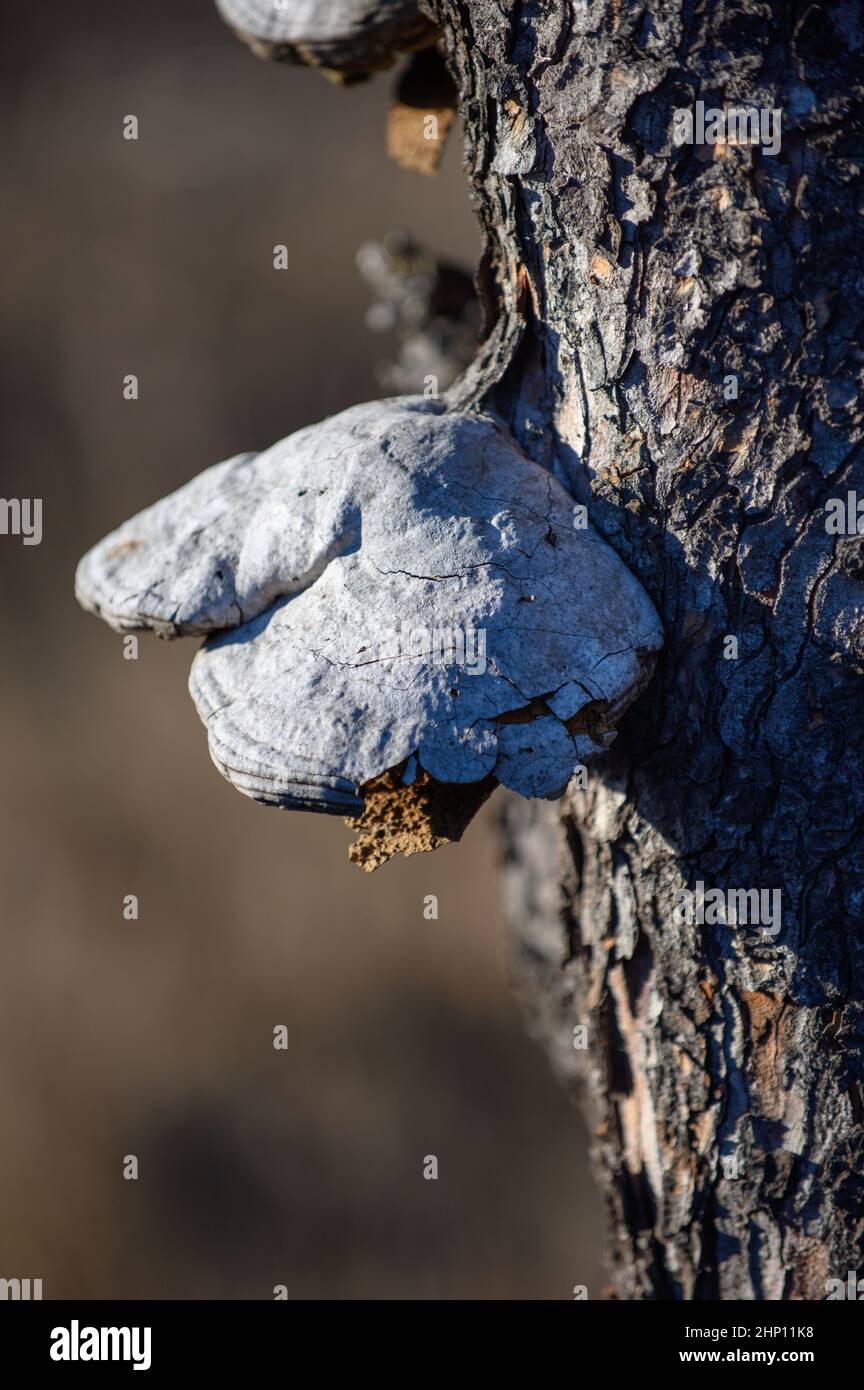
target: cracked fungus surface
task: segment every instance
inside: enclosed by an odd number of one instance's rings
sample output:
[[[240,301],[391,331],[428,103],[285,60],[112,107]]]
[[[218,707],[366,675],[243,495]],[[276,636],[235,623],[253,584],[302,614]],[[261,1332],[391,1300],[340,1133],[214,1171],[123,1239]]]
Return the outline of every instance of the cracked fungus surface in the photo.
[[[662,640],[659,620],[643,588],[595,531],[574,525],[573,501],[552,476],[526,458],[508,433],[487,415],[445,411],[441,402],[405,397],[359,406],[288,437],[264,452],[229,458],[126,523],[85,556],[76,576],[79,600],[120,632],[149,627],[164,636],[191,634],[208,638],[193,661],[189,689],[208,730],[211,755],[221,771],[238,789],[264,802],[362,817],[368,784],[398,768],[402,785],[502,783],[526,796],[558,797],[575,768],[611,742],[613,722],[646,683]],[[414,818],[425,799],[414,792],[402,800]],[[427,839],[453,838],[427,818]],[[378,801],[380,813],[395,816],[393,796]]]

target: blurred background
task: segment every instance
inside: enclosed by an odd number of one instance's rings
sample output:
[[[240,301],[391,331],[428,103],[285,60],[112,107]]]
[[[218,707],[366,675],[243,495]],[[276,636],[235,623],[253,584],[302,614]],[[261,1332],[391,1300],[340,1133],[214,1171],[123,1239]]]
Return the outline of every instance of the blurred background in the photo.
[[[479,250],[455,131],[437,180],[397,170],[385,157],[384,124],[393,74],[340,90],[315,73],[260,63],[224,29],[207,0],[115,0],[23,8],[2,0],[2,436],[0,496],[44,498],[44,541],[37,547],[0,535],[0,755],[0,1277],[42,1278],[44,1297],[268,1298],[284,1283],[291,1298],[568,1299],[575,1283],[600,1296],[602,1213],[586,1167],[584,1129],[524,1028],[510,989],[497,898],[493,799],[459,844],[364,875],[347,861],[348,831],[339,819],[280,813],[240,797],[216,773],[185,684],[194,644],[141,637],[138,661],[124,660],[122,640],[77,608],[71,591],[76,560],[110,528],[216,461],[381,393],[373,368],[393,346],[363,326],[369,295],[353,264],[357,245],[403,227],[440,255],[473,265]],[[289,271],[273,270],[273,245],[288,246]],[[123,376],[139,376],[139,400],[123,400]],[[139,920],[123,920],[123,898],[138,896]],[[138,116],[139,140],[122,138],[125,115]],[[438,895],[439,920],[424,920],[425,895]],[[138,1181],[123,1180],[124,1156],[138,1157]],[[435,1154],[440,1178],[423,1180],[423,1158]],[[273,1029],[288,1027],[288,1050],[273,1050]]]

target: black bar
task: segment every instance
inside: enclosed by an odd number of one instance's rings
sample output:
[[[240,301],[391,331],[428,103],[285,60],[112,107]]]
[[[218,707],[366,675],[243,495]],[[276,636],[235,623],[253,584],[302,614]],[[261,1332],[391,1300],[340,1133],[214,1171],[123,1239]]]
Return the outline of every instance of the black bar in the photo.
[[[512,1376],[522,1356],[536,1369],[547,1354],[570,1361],[575,1379],[592,1364],[616,1377],[634,1371],[654,1377],[677,1369],[698,1378],[713,1366],[758,1366],[768,1377],[791,1366],[825,1375],[858,1364],[864,1313],[832,1303],[648,1303],[596,1302],[492,1304],[486,1302],[441,1304],[350,1302],[21,1302],[0,1303],[0,1359],[7,1384],[10,1371],[48,1373],[52,1379],[128,1375],[142,1383],[191,1371],[194,1375],[242,1376],[243,1383],[256,1384],[249,1370],[269,1368],[306,1380],[341,1363],[355,1376],[389,1366],[400,1378],[428,1380],[440,1367],[440,1377],[450,1377],[471,1361],[482,1365],[486,1379],[497,1362]],[[536,1342],[535,1330],[554,1332],[555,1342]],[[52,1359],[54,1353],[78,1354],[78,1360]],[[84,1359],[93,1349],[105,1360]],[[102,1336],[101,1329],[118,1329],[117,1335]],[[126,1360],[108,1359],[114,1350]]]

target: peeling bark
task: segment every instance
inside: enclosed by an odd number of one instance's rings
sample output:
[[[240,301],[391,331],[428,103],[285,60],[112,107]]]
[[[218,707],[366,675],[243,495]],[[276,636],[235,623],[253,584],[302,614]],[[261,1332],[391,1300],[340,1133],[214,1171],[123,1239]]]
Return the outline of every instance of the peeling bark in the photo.
[[[467,163],[486,248],[478,280],[489,330],[475,363],[449,393],[452,406],[494,409],[530,456],[559,476],[656,602],[668,641],[653,685],[625,721],[618,743],[557,806],[511,800],[506,815],[508,897],[520,977],[531,1017],[560,1070],[584,1096],[614,1227],[614,1272],[619,1297],[649,1299],[824,1299],[826,1279],[864,1268],[862,1117],[864,1113],[864,836],[864,604],[862,539],[826,529],[826,502],[864,491],[860,397],[864,303],[862,211],[862,11],[856,4],[665,3],[432,0],[424,6],[443,31],[467,129]],[[756,146],[672,144],[673,115],[699,101],[782,111],[782,144],[775,156]],[[779,889],[783,927],[678,920],[676,893]],[[577,1025],[587,1025],[587,1049],[573,1048]]]

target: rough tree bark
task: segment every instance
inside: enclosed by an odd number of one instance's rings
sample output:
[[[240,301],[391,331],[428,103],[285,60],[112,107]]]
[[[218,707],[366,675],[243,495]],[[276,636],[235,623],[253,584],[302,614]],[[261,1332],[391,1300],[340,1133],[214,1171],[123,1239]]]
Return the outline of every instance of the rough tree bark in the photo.
[[[864,752],[864,538],[828,533],[825,502],[864,489],[860,396],[863,289],[861,12],[855,4],[594,0],[429,0],[425,7],[441,26],[466,123],[468,172],[487,247],[479,278],[490,330],[475,364],[451,391],[451,401],[496,409],[530,455],[557,473],[650,593],[667,628],[660,671],[607,754],[561,804],[511,802],[506,814],[508,895],[523,988],[538,1032],[587,1102],[599,1173],[613,1210],[616,1292],[627,1299],[824,1299],[826,1280],[864,1267],[862,1120],[864,1113]],[[783,143],[777,155],[726,143],[675,146],[672,113],[700,101],[781,110]],[[780,889],[783,929],[677,921],[676,890]],[[589,1047],[574,1049],[573,1026],[585,1024]]]

